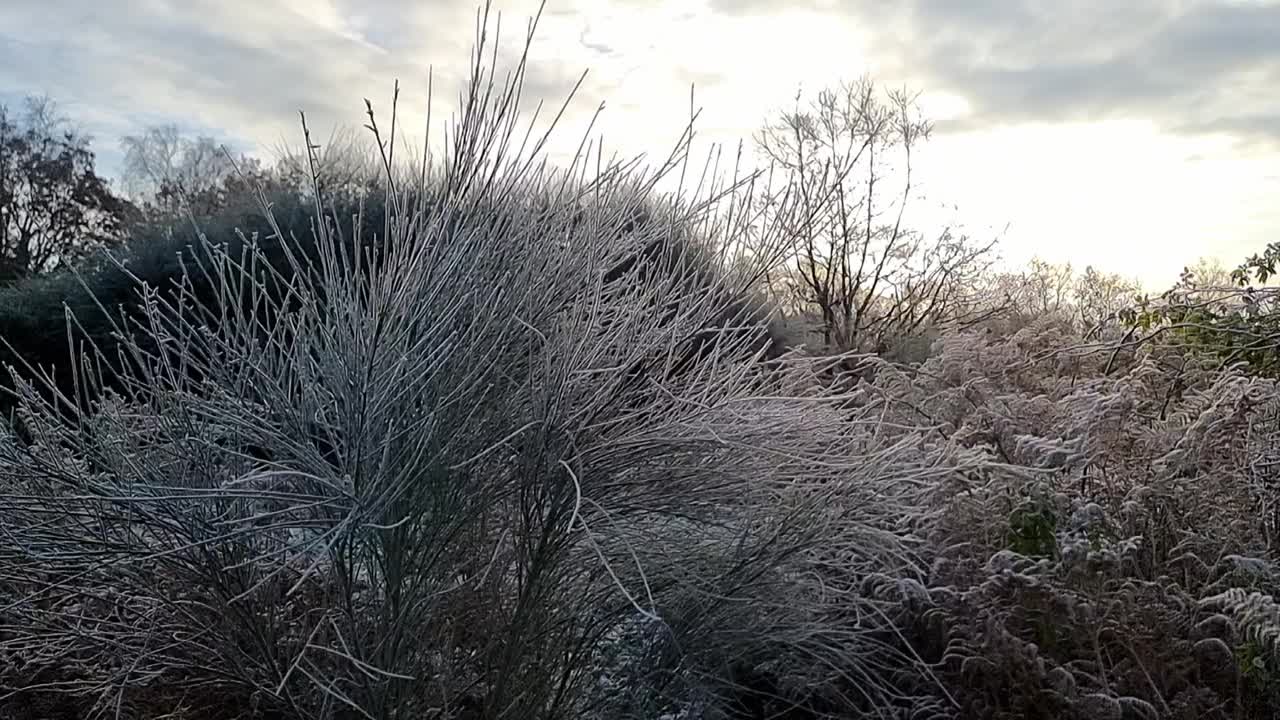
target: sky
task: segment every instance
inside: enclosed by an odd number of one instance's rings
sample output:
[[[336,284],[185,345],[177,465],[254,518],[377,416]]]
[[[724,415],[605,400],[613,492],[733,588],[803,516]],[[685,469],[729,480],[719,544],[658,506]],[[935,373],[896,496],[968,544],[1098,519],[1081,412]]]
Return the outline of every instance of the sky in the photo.
[[[606,109],[591,129],[621,154],[665,157],[689,120],[691,101],[699,109],[697,153],[719,144],[731,154],[777,112],[793,107],[798,90],[807,94],[867,75],[883,86],[915,89],[935,131],[915,160],[922,194],[918,223],[929,232],[949,223],[977,238],[999,238],[1001,253],[1014,264],[1035,256],[1080,267],[1091,264],[1162,288],[1199,257],[1217,257],[1230,267],[1280,237],[1280,0],[549,0],[532,47],[525,97],[557,107],[585,69],[590,72],[557,130],[554,158],[574,148],[602,102]],[[0,3],[0,101],[15,102],[28,92],[46,94],[93,137],[101,169],[109,175],[120,169],[119,138],[163,122],[215,137],[240,150],[262,153],[282,141],[298,142],[300,109],[321,139],[337,124],[362,125],[367,97],[378,112],[388,112],[394,80],[401,82],[401,119],[425,121],[428,68],[435,84],[434,116],[447,112],[466,78],[475,31],[476,0],[5,0]],[[537,1],[494,1],[502,16],[500,64],[514,58]]]

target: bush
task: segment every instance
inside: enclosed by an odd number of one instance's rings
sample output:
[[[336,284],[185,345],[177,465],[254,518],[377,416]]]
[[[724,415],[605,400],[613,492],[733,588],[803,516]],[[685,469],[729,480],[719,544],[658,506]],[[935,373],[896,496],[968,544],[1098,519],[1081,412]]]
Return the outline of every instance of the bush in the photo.
[[[849,418],[842,397],[820,390],[812,364],[790,356],[769,364],[769,314],[752,299],[760,269],[733,255],[746,186],[693,201],[652,199],[652,179],[611,168],[579,182],[533,173],[498,150],[521,73],[496,97],[484,94],[486,71],[478,65],[454,149],[426,204],[390,193],[381,241],[336,236],[333,226],[265,214],[269,230],[235,248],[205,242],[170,291],[138,279],[175,277],[164,250],[136,255],[134,276],[104,266],[89,287],[138,290],[134,332],[112,340],[123,360],[113,369],[71,364],[74,401],[57,406],[40,382],[14,374],[23,434],[0,439],[0,528],[9,539],[0,554],[6,584],[0,611],[0,676],[10,717],[55,713],[188,718],[503,718],[835,716],[946,709],[892,621],[924,572],[911,534],[923,489],[956,472],[952,448],[876,427],[874,408]],[[292,272],[273,274],[276,247]]]

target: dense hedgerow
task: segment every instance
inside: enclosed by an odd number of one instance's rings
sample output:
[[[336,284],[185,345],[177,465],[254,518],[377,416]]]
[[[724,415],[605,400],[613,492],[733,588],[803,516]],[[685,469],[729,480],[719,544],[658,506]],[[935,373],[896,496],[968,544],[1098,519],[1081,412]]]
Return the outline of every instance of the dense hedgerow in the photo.
[[[214,259],[207,250],[208,243],[218,246],[218,251],[239,259],[250,249],[285,282],[292,274],[287,249],[315,263],[319,256],[312,227],[317,216],[314,204],[295,193],[279,193],[269,198],[275,223],[292,231],[284,240],[273,233],[273,226],[258,204],[241,203],[215,216],[135,224],[125,245],[72,271],[36,278],[0,290],[0,363],[51,374],[59,391],[70,395],[72,390],[74,357],[97,350],[102,356],[104,381],[110,381],[119,368],[120,332],[132,332],[143,316],[144,288],[170,297],[185,273],[195,300],[205,304],[216,300],[217,286],[204,272]],[[356,230],[368,248],[383,231],[382,197],[374,196],[364,199],[345,198],[329,206],[326,215],[346,219],[346,234]],[[0,393],[0,407],[7,412],[14,407],[11,391]],[[68,315],[75,330],[75,347],[68,347]],[[359,228],[351,228],[352,218],[359,218]],[[7,375],[2,385],[13,390]],[[147,338],[137,337],[145,345]]]

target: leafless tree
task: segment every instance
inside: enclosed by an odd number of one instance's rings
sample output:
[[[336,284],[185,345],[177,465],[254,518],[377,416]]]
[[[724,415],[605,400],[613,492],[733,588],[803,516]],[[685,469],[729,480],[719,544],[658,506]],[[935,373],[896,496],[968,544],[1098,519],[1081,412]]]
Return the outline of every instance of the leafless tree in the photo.
[[[1018,295],[1018,304],[1027,313],[1037,316],[1047,315],[1063,311],[1070,303],[1074,281],[1076,277],[1075,270],[1071,264],[1055,264],[1039,258],[1033,258],[1026,269],[1021,275],[1021,284]]]
[[[1073,289],[1075,310],[1083,332],[1091,334],[1107,325],[1116,323],[1125,308],[1132,306],[1140,290],[1138,283],[1119,274],[1102,271],[1089,265],[1076,280]]]
[[[985,298],[980,305],[989,311],[991,321],[984,326],[1000,335],[1010,334],[1038,323],[1053,322],[1065,329],[1091,337],[1103,330],[1122,324],[1121,318],[1125,309],[1133,305],[1140,290],[1138,281],[1088,266],[1080,273],[1069,263],[1054,263],[1037,257],[1031,259],[1023,269],[991,272],[981,280],[980,291]]]
[[[124,185],[135,201],[146,204],[154,211],[171,214],[191,212],[197,215],[210,214],[223,208],[242,188],[237,187],[247,178],[265,180],[267,175],[257,160],[243,154],[235,155],[214,138],[202,135],[193,137],[185,134],[177,125],[152,126],[140,134],[125,137],[121,143],[125,153],[123,173]]]
[[[871,349],[895,335],[907,335],[969,311],[963,290],[982,267],[992,245],[978,245],[948,229],[932,237],[910,228],[904,220],[915,191],[912,160],[915,149],[930,136],[931,124],[920,116],[915,95],[903,90],[881,92],[871,80],[867,79],[823,92],[811,104],[783,113],[755,136],[758,150],[774,167],[782,170],[785,182],[768,190],[772,193],[797,197],[802,209],[790,233],[792,245],[785,269],[772,278],[781,300],[799,314],[815,318],[825,347],[834,349]]]

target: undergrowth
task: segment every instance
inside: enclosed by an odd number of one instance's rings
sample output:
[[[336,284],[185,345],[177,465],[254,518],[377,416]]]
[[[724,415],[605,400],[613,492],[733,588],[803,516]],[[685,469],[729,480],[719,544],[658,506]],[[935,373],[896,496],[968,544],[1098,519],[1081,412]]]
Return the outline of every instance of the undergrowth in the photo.
[[[1088,343],[1047,319],[1007,336],[978,332],[943,338],[933,358],[909,372],[868,358],[878,373],[854,392],[857,406],[882,408],[887,422],[935,427],[934,442],[978,453],[992,463],[979,472],[953,477],[936,487],[919,531],[926,537],[931,566],[927,596],[909,613],[912,643],[938,667],[965,717],[1099,717],[1206,718],[1269,717],[1278,706],[1275,641],[1280,632],[1272,598],[1277,591],[1274,452],[1280,437],[1280,397],[1275,382],[1225,368],[1187,348],[1143,348],[1116,365],[1113,346]]]

